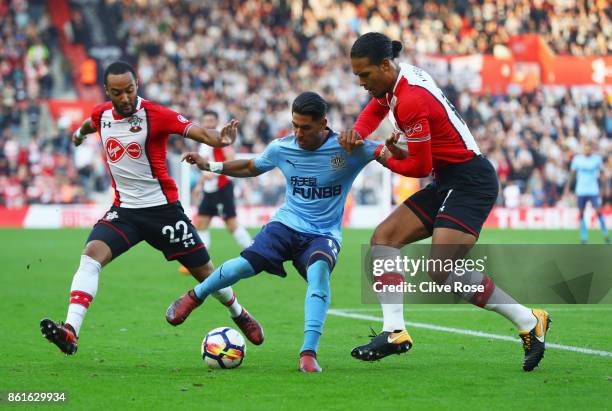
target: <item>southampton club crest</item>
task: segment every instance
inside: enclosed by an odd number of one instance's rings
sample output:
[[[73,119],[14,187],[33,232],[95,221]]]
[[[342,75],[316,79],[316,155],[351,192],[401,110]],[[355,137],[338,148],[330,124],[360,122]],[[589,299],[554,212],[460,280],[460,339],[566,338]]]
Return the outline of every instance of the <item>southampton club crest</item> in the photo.
[[[139,117],[135,115],[133,115],[128,120],[131,126],[132,127],[128,130],[131,131],[129,132],[136,133],[142,130],[142,128],[140,125],[142,121],[143,120]]]
[[[346,160],[344,156],[340,153],[335,153],[331,158],[331,165],[332,169],[336,170],[343,169],[346,165]]]
[[[118,218],[119,217],[117,211],[110,211],[105,215],[106,216],[102,219],[106,221],[111,221]]]

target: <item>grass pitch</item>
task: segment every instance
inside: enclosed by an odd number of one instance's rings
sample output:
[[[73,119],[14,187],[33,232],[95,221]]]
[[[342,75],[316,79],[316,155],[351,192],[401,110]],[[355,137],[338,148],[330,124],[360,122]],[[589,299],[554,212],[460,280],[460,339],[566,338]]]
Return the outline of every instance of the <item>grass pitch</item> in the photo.
[[[1,272],[0,303],[4,314],[0,342],[0,406],[6,405],[7,391],[65,391],[69,399],[60,407],[74,409],[177,409],[184,406],[210,410],[278,409],[575,409],[609,409],[611,402],[612,366],[612,305],[572,306],[547,306],[554,319],[547,342],[608,352],[604,356],[549,348],[540,367],[530,374],[521,371],[522,351],[519,343],[431,329],[408,327],[416,344],[411,352],[372,363],[357,362],[350,355],[351,347],[366,342],[370,327],[380,330],[378,306],[361,304],[359,277],[360,245],[368,242],[371,230],[345,230],[343,249],[332,278],[332,308],[360,318],[329,315],[320,345],[319,360],[325,371],[319,375],[304,375],[297,372],[298,351],[302,342],[304,282],[291,267],[285,280],[264,273],[235,285],[239,300],[262,322],[267,339],[261,347],[249,345],[244,364],[236,370],[208,370],[200,357],[200,343],[206,331],[219,326],[233,326],[225,309],[211,298],[177,329],[166,324],[163,313],[172,301],[195,284],[191,278],[177,273],[178,263],[166,263],[161,253],[142,243],[102,270],[98,293],[82,326],[78,355],[67,358],[42,338],[37,324],[45,315],[60,321],[65,318],[71,280],[88,230],[0,230],[4,258]],[[498,315],[464,306],[406,306],[406,321],[517,337],[512,325]],[[576,243],[579,235],[574,231],[484,231],[480,241],[492,243]],[[238,255],[239,249],[225,231],[213,231],[212,257],[216,264]],[[600,234],[592,231],[589,237],[600,242]],[[20,404],[24,408],[35,408],[35,404]]]

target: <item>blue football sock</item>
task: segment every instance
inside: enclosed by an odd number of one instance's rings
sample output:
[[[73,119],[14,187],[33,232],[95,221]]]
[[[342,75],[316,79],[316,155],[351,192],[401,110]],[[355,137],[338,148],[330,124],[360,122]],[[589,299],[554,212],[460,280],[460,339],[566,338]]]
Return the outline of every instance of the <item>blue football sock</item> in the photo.
[[[606,227],[605,221],[603,215],[604,214],[599,214],[598,217],[598,219],[602,233],[603,233],[604,237],[608,238],[608,231]]]
[[[584,242],[588,241],[587,240],[587,229],[586,222],[584,217],[582,217],[580,221],[580,230],[581,240]]]
[[[330,304],[330,266],[324,261],[318,260],[308,267],[307,275],[308,286],[305,301],[305,316],[304,343],[300,351],[301,352],[308,350],[316,352],[328,309]]]
[[[212,293],[235,283],[242,279],[254,276],[256,273],[250,263],[242,257],[238,257],[225,262],[220,266],[208,277],[201,283],[194,288],[196,295],[202,300]]]

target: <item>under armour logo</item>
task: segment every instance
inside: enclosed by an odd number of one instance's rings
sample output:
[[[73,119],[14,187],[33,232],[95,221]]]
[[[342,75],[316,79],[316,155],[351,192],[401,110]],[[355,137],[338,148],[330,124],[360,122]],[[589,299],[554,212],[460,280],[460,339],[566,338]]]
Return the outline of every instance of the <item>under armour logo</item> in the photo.
[[[195,242],[193,238],[192,239],[185,241],[183,241],[183,244],[185,248],[187,248],[191,245],[195,245]]]
[[[102,124],[102,128],[111,128],[111,121],[103,121]]]

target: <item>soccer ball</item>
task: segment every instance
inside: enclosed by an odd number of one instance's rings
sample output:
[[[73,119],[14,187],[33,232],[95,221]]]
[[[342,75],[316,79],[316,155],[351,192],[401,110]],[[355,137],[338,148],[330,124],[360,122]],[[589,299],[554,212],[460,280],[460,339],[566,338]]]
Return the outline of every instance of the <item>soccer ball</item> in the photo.
[[[219,327],[211,331],[207,334],[202,342],[201,349],[202,359],[212,368],[221,368],[228,369],[238,367],[242,362],[244,358],[246,350],[246,344],[244,339],[238,331],[228,327]]]

